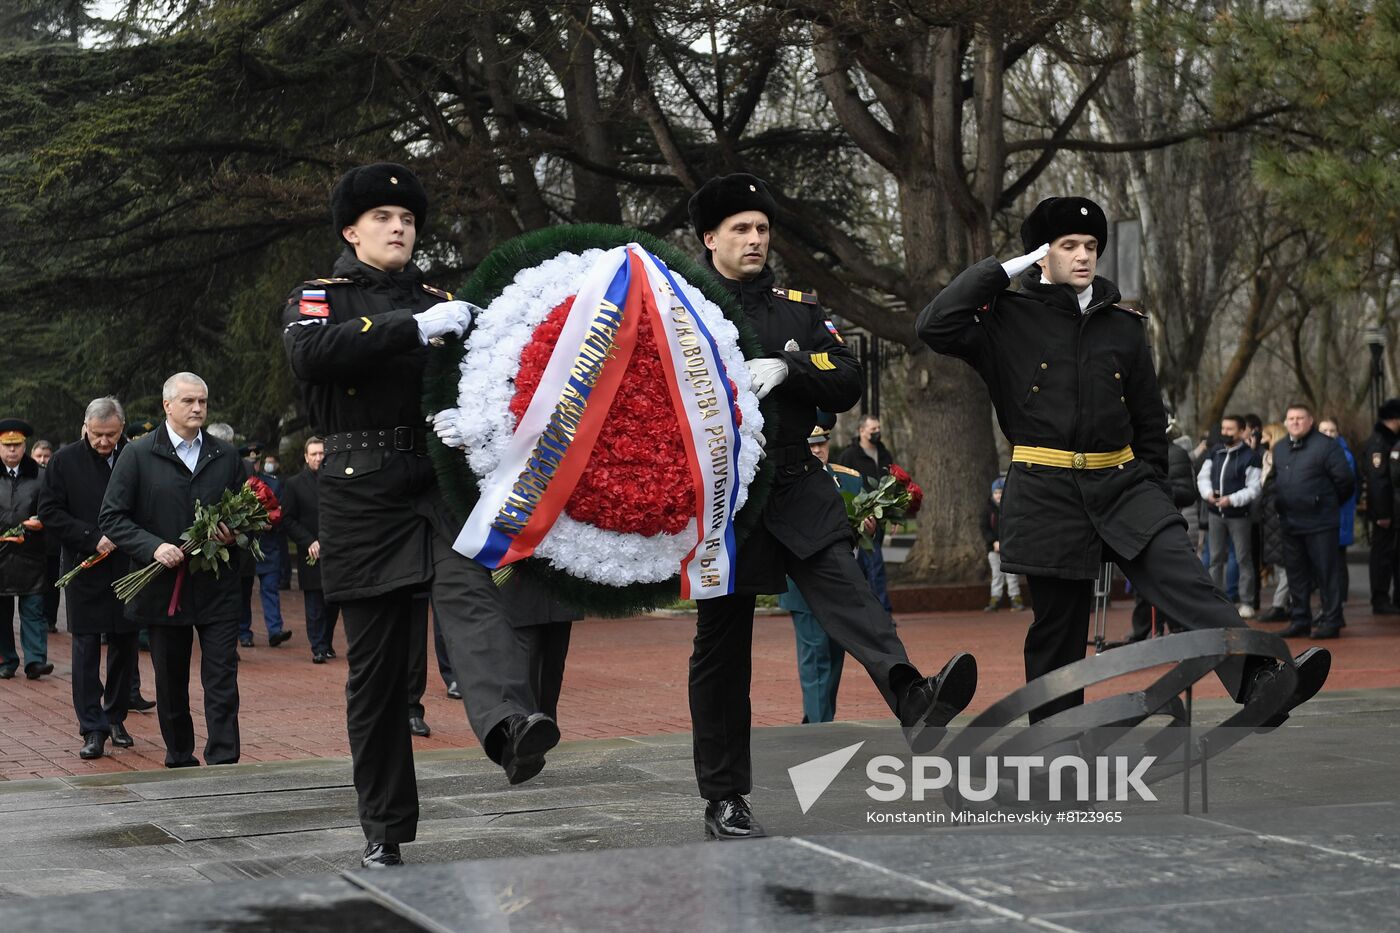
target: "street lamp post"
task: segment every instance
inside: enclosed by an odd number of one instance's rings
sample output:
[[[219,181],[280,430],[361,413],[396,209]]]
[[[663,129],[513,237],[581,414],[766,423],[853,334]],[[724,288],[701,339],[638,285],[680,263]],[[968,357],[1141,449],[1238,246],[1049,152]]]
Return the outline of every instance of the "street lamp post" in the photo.
[[[1385,340],[1385,330],[1378,325],[1370,325],[1365,332],[1365,340],[1371,352],[1371,415],[1374,416],[1385,396],[1385,366],[1384,362]]]

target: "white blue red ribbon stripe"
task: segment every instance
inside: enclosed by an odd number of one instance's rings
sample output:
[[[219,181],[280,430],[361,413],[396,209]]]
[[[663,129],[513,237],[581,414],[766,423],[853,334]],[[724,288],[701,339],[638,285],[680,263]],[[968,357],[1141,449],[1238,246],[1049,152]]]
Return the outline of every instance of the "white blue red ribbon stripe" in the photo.
[[[690,464],[695,493],[697,542],[681,563],[681,598],[700,599],[732,593],[735,550],[733,519],[739,486],[738,473],[739,430],[730,383],[715,341],[663,262],[653,255],[635,247],[644,257],[652,299],[647,304],[655,337]]]
[[[637,329],[644,314],[650,320],[686,450],[695,491],[696,542],[680,565],[683,596],[704,598],[732,593],[735,549],[733,519],[739,493],[739,429],[731,386],[715,339],[664,264],[635,243],[607,251],[582,275],[570,312],[533,397],[494,469],[480,482],[480,497],[453,547],[493,570],[531,555],[557,521],[582,474],[635,347]]]
[[[612,250],[585,275],[540,382],[496,469],[480,483],[480,497],[453,547],[493,570],[531,555],[563,509],[578,482],[631,357],[643,309],[636,280],[641,274],[623,246]]]

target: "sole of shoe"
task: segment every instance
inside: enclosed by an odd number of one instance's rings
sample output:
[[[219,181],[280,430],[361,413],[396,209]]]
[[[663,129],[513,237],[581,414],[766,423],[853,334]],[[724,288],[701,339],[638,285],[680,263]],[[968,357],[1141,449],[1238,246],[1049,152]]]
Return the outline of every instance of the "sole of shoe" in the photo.
[[[734,842],[766,837],[766,833],[760,826],[746,835],[738,835],[721,833],[713,821],[707,818],[704,824],[705,835],[707,839],[720,842]]]
[[[546,754],[557,745],[561,738],[556,722],[547,718],[542,718],[528,725],[515,744],[510,758],[502,763],[510,785],[523,783],[536,776],[544,767]]]
[[[936,748],[946,733],[946,726],[969,705],[975,694],[978,681],[978,671],[975,657],[969,653],[963,652],[955,655],[948,661],[938,675],[937,686],[933,701],[921,722],[905,730],[911,749],[917,754],[924,754]]]

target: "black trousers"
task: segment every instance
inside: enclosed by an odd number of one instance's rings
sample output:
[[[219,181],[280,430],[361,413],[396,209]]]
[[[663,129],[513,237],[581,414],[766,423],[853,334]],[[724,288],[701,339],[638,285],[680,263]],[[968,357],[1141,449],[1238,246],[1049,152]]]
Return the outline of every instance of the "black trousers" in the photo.
[[[1337,541],[1337,528],[1306,534],[1294,534],[1285,532],[1283,536],[1284,562],[1288,578],[1291,617],[1293,622],[1311,621],[1311,597],[1314,590],[1318,590],[1321,601],[1321,611],[1315,622],[1320,627],[1339,627],[1343,624],[1342,615],[1343,594],[1341,576],[1338,566],[1339,547]]]
[[[201,655],[201,676],[207,737],[204,753],[207,765],[237,763],[240,755],[237,635],[240,621],[236,617],[223,621],[193,625],[152,625],[149,629],[152,661],[155,671],[157,713],[166,751],[166,767],[181,767],[198,763],[194,756],[195,738],[189,700],[189,678],[194,634],[198,633]]]
[[[1371,521],[1370,526],[1371,549],[1369,563],[1370,597],[1373,608],[1396,605],[1395,591],[1400,589],[1400,550],[1397,546],[1397,531],[1396,526],[1382,527]]]
[[[60,555],[46,555],[45,562],[45,577],[43,593],[44,616],[47,627],[51,630],[56,630],[61,595],[59,589],[55,585],[57,580],[62,576],[60,562]]]
[[[530,690],[538,710],[557,720],[557,711],[571,635],[572,621],[561,621],[515,628],[515,636],[527,656]]]
[[[1136,558],[1129,560],[1110,555],[1145,600],[1187,630],[1244,626],[1236,608],[1214,584],[1191,547],[1184,528],[1174,524],[1157,533]],[[1086,657],[1094,581],[1028,576],[1035,615],[1023,645],[1027,682]],[[1259,660],[1238,658],[1223,663],[1216,671],[1231,696],[1240,701]],[[1032,723],[1083,703],[1083,691],[1078,691],[1037,708],[1030,716]]]
[[[409,842],[415,838],[419,810],[410,731],[404,705],[414,633],[415,590],[408,587],[378,596],[341,602],[348,648],[347,721],[361,826],[368,842]],[[454,552],[446,538],[433,537],[434,574],[431,598],[457,672],[470,725],[493,761],[499,761],[500,745],[493,731],[507,717],[532,711],[525,660],[500,604],[499,592],[486,568]]]
[[[432,626],[438,671],[445,687],[450,687],[456,682],[456,678],[438,615],[434,610],[432,614]]]
[[[128,711],[132,673],[137,667],[139,652],[137,631],[107,634],[106,682],[104,686],[101,674],[102,634],[73,633],[72,638],[72,694],[80,735],[84,736],[91,731],[110,735],[112,723],[124,724]]]
[[[425,592],[415,596],[410,617],[409,665],[405,682],[408,716],[422,718],[426,714],[421,700],[426,690],[427,674],[427,638],[430,604],[429,595]]]
[[[312,652],[323,652],[332,648],[335,629],[340,613],[340,606],[335,602],[324,599],[323,590],[315,589],[303,590],[303,595],[308,639]]]
[[[695,768],[701,797],[714,800],[751,791],[750,731],[751,723],[750,689],[754,595],[735,595],[699,600],[697,627],[689,669],[689,687]],[[864,667],[892,710],[897,708],[897,685],[891,683],[895,675],[908,682],[918,677],[891,618],[876,599],[848,544],[835,543],[802,561],[780,546],[787,571],[825,632]]]

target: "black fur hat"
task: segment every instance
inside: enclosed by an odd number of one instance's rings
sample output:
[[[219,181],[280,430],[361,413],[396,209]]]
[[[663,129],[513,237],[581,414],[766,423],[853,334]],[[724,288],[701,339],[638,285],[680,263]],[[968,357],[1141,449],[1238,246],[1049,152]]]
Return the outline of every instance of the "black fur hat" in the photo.
[[[1400,419],[1400,398],[1393,398],[1385,400],[1380,406],[1378,413],[1378,419],[1383,421],[1385,420]]]
[[[1021,236],[1024,248],[1027,253],[1062,236],[1073,234],[1091,235],[1097,239],[1097,253],[1101,255],[1106,245],[1108,233],[1106,216],[1100,207],[1089,199],[1078,197],[1055,197],[1042,200],[1026,218],[1021,227]]]
[[[420,232],[425,225],[428,207],[427,195],[417,177],[402,164],[382,162],[362,166],[352,169],[339,179],[332,190],[330,202],[334,229],[339,236],[345,227],[353,224],[366,211],[385,205],[402,206],[414,212],[415,228]]]
[[[703,242],[705,232],[716,229],[728,216],[752,210],[761,211],[767,215],[771,224],[776,215],[777,205],[764,181],[753,175],[744,172],[710,178],[693,194],[688,203],[688,212],[697,236]]]

